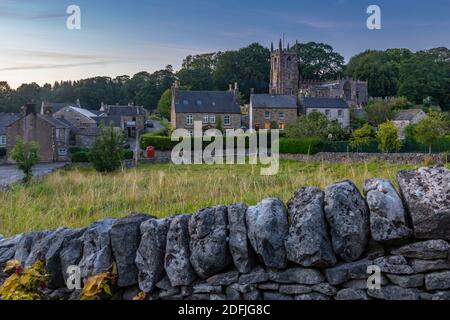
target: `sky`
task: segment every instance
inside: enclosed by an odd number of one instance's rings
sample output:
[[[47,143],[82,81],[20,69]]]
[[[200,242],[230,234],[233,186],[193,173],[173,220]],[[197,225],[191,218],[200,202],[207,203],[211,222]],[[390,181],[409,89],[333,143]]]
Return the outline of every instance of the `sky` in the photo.
[[[354,55],[368,49],[381,50],[394,47],[408,48],[414,51],[441,46],[450,47],[450,0],[271,0],[69,0],[0,0],[0,81],[7,81],[14,88],[23,83],[35,82],[41,84],[64,80],[75,80],[95,76],[105,76],[132,75],[141,71],[153,72],[171,64],[177,71],[186,55],[238,49],[254,42],[269,47],[272,40],[276,45],[284,33],[286,43],[315,41],[328,43],[348,61]],[[382,30],[369,30],[366,25],[368,5],[377,4],[381,10]],[[78,5],[81,11],[81,30],[69,30],[65,24],[69,16],[66,12],[69,5]]]

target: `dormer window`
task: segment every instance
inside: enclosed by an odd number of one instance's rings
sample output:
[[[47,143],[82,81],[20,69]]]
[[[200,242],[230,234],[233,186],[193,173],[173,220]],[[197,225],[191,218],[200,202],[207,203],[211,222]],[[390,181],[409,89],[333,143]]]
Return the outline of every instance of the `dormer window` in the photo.
[[[199,107],[200,106],[202,105],[202,100],[197,100],[196,103]]]
[[[189,101],[185,99],[184,101],[183,99],[183,105],[188,105],[189,103]]]

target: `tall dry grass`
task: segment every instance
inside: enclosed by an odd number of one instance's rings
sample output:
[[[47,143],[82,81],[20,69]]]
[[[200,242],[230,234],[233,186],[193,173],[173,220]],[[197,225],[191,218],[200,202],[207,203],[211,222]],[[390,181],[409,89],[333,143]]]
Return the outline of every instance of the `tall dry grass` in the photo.
[[[317,186],[323,188],[332,183],[346,179],[351,179],[361,188],[365,179],[372,177],[382,177],[394,181],[397,170],[413,168],[412,166],[384,164],[374,162],[357,164],[305,163],[281,161],[279,174],[269,177],[260,175],[260,167],[249,165],[186,165],[182,166],[168,165],[142,165],[136,168],[112,174],[101,174],[84,167],[75,167],[58,171],[41,180],[33,182],[27,186],[19,184],[0,194],[0,234],[7,236],[22,232],[62,227],[81,227],[106,217],[120,217],[132,212],[144,212],[160,217],[176,213],[191,213],[200,208],[221,204],[230,204],[236,202],[254,204],[266,197],[278,197],[285,201],[289,199],[295,190],[303,186]]]

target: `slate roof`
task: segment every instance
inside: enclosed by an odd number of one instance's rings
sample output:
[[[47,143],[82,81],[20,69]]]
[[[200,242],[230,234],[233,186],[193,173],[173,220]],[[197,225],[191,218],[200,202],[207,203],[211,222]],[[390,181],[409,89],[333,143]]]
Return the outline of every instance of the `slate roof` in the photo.
[[[297,109],[297,100],[296,96],[290,95],[280,95],[258,94],[252,94],[251,97],[251,104],[253,108],[290,108]]]
[[[113,116],[103,116],[92,118],[96,121],[97,125],[101,125],[102,121],[105,126],[109,126],[112,122],[113,127],[121,127],[121,115],[117,115]]]
[[[422,109],[407,109],[405,110],[400,110],[394,118],[395,121],[410,121],[418,114],[424,111],[420,110]]]
[[[96,117],[97,115],[86,109],[71,106],[70,108],[86,117],[91,118]]]
[[[53,117],[45,115],[37,114],[38,117],[45,121],[49,123],[53,126],[58,129],[67,129],[71,127],[71,126],[73,126],[63,119],[53,118]]]
[[[47,102],[43,105],[47,106],[51,106],[52,110],[52,113],[55,113],[66,107],[79,107],[77,103],[68,103],[70,102],[64,103],[59,103]]]
[[[239,104],[235,100],[234,93],[229,91],[189,91],[177,90],[175,93],[175,111],[179,113],[228,113],[232,114],[236,113],[240,115],[241,111]]]
[[[143,107],[141,106],[134,106],[114,105],[107,105],[106,108],[106,113],[110,116],[126,116],[143,115]]]
[[[348,109],[348,105],[345,100],[344,100],[340,98],[310,97],[302,97],[301,100],[301,105],[305,108],[326,109]]]
[[[7,127],[11,124],[16,121],[20,118],[20,115],[19,114],[11,113],[0,113],[0,135],[5,135],[6,133],[6,127]]]

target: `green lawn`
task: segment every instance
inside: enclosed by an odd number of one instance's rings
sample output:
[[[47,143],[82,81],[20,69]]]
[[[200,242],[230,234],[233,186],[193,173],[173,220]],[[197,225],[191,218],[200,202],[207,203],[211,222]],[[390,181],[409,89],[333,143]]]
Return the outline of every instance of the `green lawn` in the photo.
[[[288,201],[295,190],[303,186],[317,186],[323,188],[334,182],[346,179],[354,180],[360,188],[367,177],[382,177],[395,181],[395,176],[398,170],[415,168],[410,165],[399,165],[373,162],[357,164],[309,163],[281,161],[279,174],[272,176],[260,176],[260,166],[244,165],[190,165],[176,166],[171,164],[145,165],[112,174],[100,174],[87,167],[74,167],[60,170],[41,180],[33,182],[27,186],[19,184],[0,194],[0,234],[7,236],[27,231],[62,227],[74,227],[85,226],[99,219],[107,217],[120,217],[132,212],[144,212],[160,217],[178,213],[192,213],[201,208],[219,204],[230,204],[234,202],[243,202],[247,204],[254,204],[264,198],[274,196]]]

